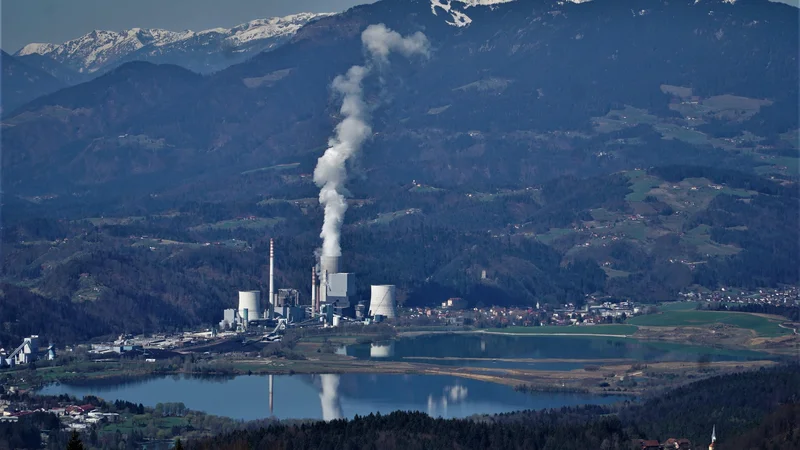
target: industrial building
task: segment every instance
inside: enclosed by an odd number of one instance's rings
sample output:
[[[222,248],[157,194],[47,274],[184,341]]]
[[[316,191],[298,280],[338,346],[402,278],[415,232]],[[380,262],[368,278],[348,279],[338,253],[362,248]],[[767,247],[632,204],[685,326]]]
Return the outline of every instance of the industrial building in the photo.
[[[26,365],[32,362],[43,359],[52,360],[56,359],[55,347],[51,344],[44,350],[40,345],[40,339],[38,335],[33,335],[24,339],[22,344],[9,354],[5,355],[0,351],[0,367],[13,367],[16,365]]]
[[[219,323],[219,329],[243,332],[248,330],[251,326],[273,326],[290,321],[297,322],[305,319],[305,309],[299,306],[299,295],[296,289],[285,289],[275,290],[274,276],[275,270],[275,253],[274,240],[270,239],[269,292],[266,301],[262,301],[261,291],[252,290],[238,291],[238,305],[236,309],[223,309],[223,318]]]
[[[351,306],[351,300],[355,297],[356,291],[355,285],[356,281],[355,274],[340,272],[340,257],[336,256],[325,256],[320,259],[319,273],[320,271],[319,284],[317,284],[316,269],[312,269],[312,308],[314,313],[320,313],[323,306],[327,305],[333,308],[335,313],[341,316],[343,310]]]
[[[396,291],[396,285],[372,285],[370,301],[368,310],[362,302],[356,302],[356,274],[341,271],[341,256],[324,256],[320,258],[318,267],[312,268],[312,314],[317,316],[321,314],[328,324],[336,325],[334,321],[344,315],[344,310],[354,305],[356,320],[366,320],[368,315],[379,321],[386,319],[393,319],[397,317]],[[333,317],[327,317],[332,309]],[[328,310],[328,314],[323,313]]]
[[[392,285],[374,285],[371,289],[371,299],[369,309],[361,302],[356,306],[356,277],[354,273],[341,271],[339,256],[322,256],[317,266],[313,267],[311,277],[312,283],[310,308],[302,305],[298,290],[289,288],[276,290],[274,279],[275,269],[275,250],[274,241],[270,238],[269,285],[269,292],[266,300],[262,299],[261,291],[252,290],[240,291],[238,295],[238,307],[224,310],[222,319],[219,323],[219,329],[241,332],[252,330],[252,326],[261,327],[271,327],[277,324],[294,324],[338,326],[342,320],[349,320],[344,312],[353,306],[358,320],[368,320],[367,315],[375,317],[376,321],[395,318],[397,314],[396,297],[396,287]]]

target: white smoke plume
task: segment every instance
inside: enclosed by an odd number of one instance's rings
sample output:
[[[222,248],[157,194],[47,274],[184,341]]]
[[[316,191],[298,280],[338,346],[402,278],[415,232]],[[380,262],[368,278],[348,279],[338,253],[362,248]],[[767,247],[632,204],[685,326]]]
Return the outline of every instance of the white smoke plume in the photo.
[[[314,182],[321,188],[319,198],[320,203],[324,208],[324,221],[320,236],[323,240],[321,256],[341,256],[340,235],[347,205],[344,193],[344,185],[347,180],[346,162],[358,153],[364,143],[373,134],[370,125],[370,109],[363,98],[363,81],[373,70],[376,65],[385,69],[389,64],[388,58],[391,52],[397,52],[407,57],[415,55],[428,56],[430,47],[427,38],[421,32],[405,37],[381,24],[369,26],[362,34],[362,44],[365,50],[365,66],[356,65],[350,68],[346,74],[337,76],[332,83],[333,90],[343,98],[340,111],[344,118],[335,128],[335,134],[329,139],[328,148],[319,160],[314,173]]]

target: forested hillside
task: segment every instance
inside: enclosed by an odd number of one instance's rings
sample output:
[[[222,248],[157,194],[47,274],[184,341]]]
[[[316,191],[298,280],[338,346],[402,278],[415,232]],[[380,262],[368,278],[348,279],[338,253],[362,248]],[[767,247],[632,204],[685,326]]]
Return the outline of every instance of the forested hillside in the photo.
[[[529,0],[469,9],[470,26],[453,27],[423,0],[384,0],[313,22],[299,30],[290,43],[212,75],[201,76],[175,66],[131,62],[91,81],[44,96],[3,118],[2,281],[25,291],[2,289],[2,300],[12,311],[22,311],[28,295],[91,316],[93,325],[80,333],[137,332],[217,323],[221,309],[235,305],[236,290],[265,286],[269,237],[278,239],[277,285],[297,288],[306,304],[322,218],[312,173],[339,117],[339,100],[330,94],[333,77],[364,61],[359,34],[371,23],[382,23],[403,33],[424,32],[433,45],[428,61],[397,61],[364,86],[374,133],[349,169],[349,205],[343,229],[343,267],[358,274],[358,297],[368,299],[370,284],[396,284],[406,305],[436,304],[453,295],[486,305],[582,302],[588,294],[646,302],[672,300],[685,289],[756,288],[800,283],[798,249],[798,19],[795,8],[762,0],[653,3],[643,10],[639,0],[599,0],[581,3]],[[22,330],[15,317],[0,316],[6,330]]]
[[[665,168],[584,179],[568,177],[528,188],[489,191],[428,189],[412,184],[394,187],[369,198],[353,200],[343,234],[344,268],[358,272],[358,296],[367,300],[370,284],[397,283],[405,305],[432,304],[456,295],[486,305],[582,302],[587,293],[651,302],[675,299],[679,292],[695,285],[715,289],[723,285],[750,288],[798,283],[798,253],[785,250],[798,247],[798,199],[794,185],[782,185],[768,179],[735,172],[681,173],[686,168]],[[37,305],[52,305],[94,318],[81,332],[66,333],[68,315],[51,323],[65,322],[63,327],[49,327],[60,341],[120,331],[143,332],[217,322],[221,309],[235,305],[237,289],[265,289],[269,237],[277,239],[277,286],[299,288],[303,300],[308,302],[308,269],[313,265],[321,214],[315,198],[281,199],[255,197],[248,201],[173,202],[156,199],[119,206],[115,214],[72,219],[9,217],[3,232],[3,270],[7,287],[2,290],[4,311],[32,315],[32,321],[12,313],[1,316],[12,322],[5,331],[21,337],[42,316]]]

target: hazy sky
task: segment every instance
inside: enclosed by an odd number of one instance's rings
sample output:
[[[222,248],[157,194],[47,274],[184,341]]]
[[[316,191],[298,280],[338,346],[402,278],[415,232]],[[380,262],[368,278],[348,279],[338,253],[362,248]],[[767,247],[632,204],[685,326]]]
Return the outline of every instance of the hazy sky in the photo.
[[[59,43],[78,37],[95,29],[120,30],[136,27],[147,28],[160,28],[178,31],[186,29],[199,30],[217,27],[230,27],[253,19],[287,15],[298,12],[339,12],[357,4],[368,3],[374,0],[2,0],[0,12],[2,20],[0,48],[13,53],[25,44],[33,42],[48,42]],[[779,0],[797,6],[800,0]]]

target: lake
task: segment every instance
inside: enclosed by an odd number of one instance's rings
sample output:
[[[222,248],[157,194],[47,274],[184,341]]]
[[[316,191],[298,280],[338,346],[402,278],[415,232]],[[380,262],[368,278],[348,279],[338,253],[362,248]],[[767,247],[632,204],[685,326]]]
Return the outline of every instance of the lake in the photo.
[[[349,345],[340,349],[341,353],[361,359],[386,360],[404,360],[449,365],[506,368],[527,368],[533,370],[570,370],[584,367],[586,362],[564,360],[630,359],[643,362],[666,361],[731,361],[766,358],[763,353],[749,350],[728,350],[715,348],[659,342],[648,342],[627,338],[572,336],[523,335],[518,336],[494,334],[463,333],[459,334],[436,334],[405,338],[390,342]],[[540,362],[493,361],[493,359],[516,359],[544,360]],[[422,358],[472,358],[468,359],[426,359]],[[546,361],[554,359],[562,361]]]
[[[304,418],[328,420],[380,412],[384,414],[399,410],[425,412],[433,416],[457,418],[480,414],[492,414],[529,409],[553,408],[585,404],[608,404],[625,398],[617,396],[597,396],[586,394],[554,393],[521,393],[508,386],[450,376],[425,375],[355,374],[336,375],[277,375],[273,377],[273,405],[270,413],[270,376],[264,375],[227,378],[200,378],[184,376],[162,377],[133,382],[108,384],[94,382],[78,385],[48,385],[38,393],[45,395],[69,394],[79,397],[95,395],[109,401],[120,399],[150,406],[168,402],[182,402],[190,409],[237,419],[250,420],[273,416],[282,419],[299,419]]]

